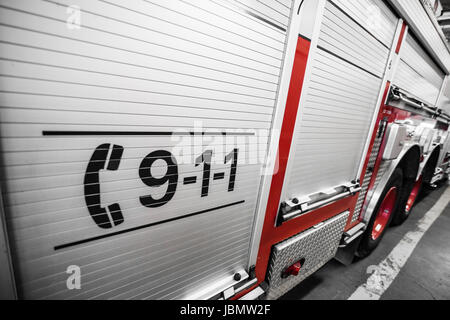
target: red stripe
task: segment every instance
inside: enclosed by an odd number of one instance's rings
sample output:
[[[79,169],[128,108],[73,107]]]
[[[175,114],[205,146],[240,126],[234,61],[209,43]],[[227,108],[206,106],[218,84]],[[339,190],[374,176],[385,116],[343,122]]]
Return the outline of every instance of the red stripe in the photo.
[[[263,237],[273,228],[278,212],[282,189],[285,177],[296,121],[298,110],[305,74],[311,42],[299,36],[298,40],[294,63],[290,84],[286,107],[283,121],[278,149],[278,158],[277,163],[278,171],[273,174],[270,192],[266,212],[262,236]],[[262,281],[265,277],[265,272],[267,267],[268,255],[266,251],[260,247],[258,260],[262,255],[265,261],[258,261],[257,268],[257,277]]]
[[[398,54],[400,50],[404,37],[406,30],[406,26],[407,26],[406,22],[404,22],[402,28],[395,52],[397,53],[395,54]]]
[[[260,285],[258,284],[256,284],[251,287],[240,292],[239,292],[234,296],[229,299],[229,300],[233,301],[237,301],[238,300],[255,289]]]

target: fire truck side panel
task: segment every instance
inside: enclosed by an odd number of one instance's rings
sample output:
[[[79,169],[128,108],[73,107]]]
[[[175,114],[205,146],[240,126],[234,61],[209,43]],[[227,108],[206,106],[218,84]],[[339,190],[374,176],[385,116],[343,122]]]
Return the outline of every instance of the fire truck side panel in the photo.
[[[431,22],[420,4],[407,3],[402,1],[390,1],[407,20],[411,29],[406,38],[400,52],[400,61],[395,73],[393,84],[401,90],[407,97],[421,102],[430,107],[440,106],[441,101],[445,101],[443,94],[448,66],[448,54],[435,54],[442,49],[443,43]],[[423,169],[430,164],[429,159],[442,150],[439,142],[442,138],[436,128],[437,120],[431,120],[431,116],[423,113],[423,111],[409,108],[407,100],[393,104],[398,108],[408,110],[400,112],[401,116],[396,118],[391,118],[390,122],[395,122],[401,125],[407,125],[409,136],[400,156],[393,161],[384,160],[380,162],[376,177],[372,177],[373,181],[362,211],[365,223],[369,221],[374,209],[385,186],[391,175],[398,166],[406,161],[406,156],[411,152],[422,154],[424,158],[420,165],[416,163],[410,163],[409,166],[418,168],[417,178],[419,178]],[[428,47],[427,53],[422,46]],[[417,39],[422,39],[420,46]],[[429,52],[433,53],[431,58]],[[383,143],[386,143],[386,136]]]
[[[393,84],[433,106],[436,105],[445,76],[444,74],[428,55],[420,46],[416,40],[409,33],[401,51],[401,59]]]
[[[360,180],[361,190],[359,193],[357,202],[351,218],[350,224],[347,226],[347,230],[360,227],[359,223],[363,206],[369,190],[373,184],[372,178],[377,176],[377,165],[379,161],[379,153],[383,146],[383,141],[387,128],[386,123],[383,118],[384,107],[392,85],[392,80],[396,72],[400,59],[400,54],[403,43],[408,33],[408,26],[401,18],[397,25],[397,29],[394,41],[392,46],[388,64],[386,66],[386,70],[383,81],[385,84],[384,90],[380,92],[378,103],[379,108],[373,118],[371,133],[366,144],[365,152],[366,156],[360,164]]]
[[[305,221],[326,208],[336,216],[343,211],[334,211],[340,201],[326,202],[327,197],[337,198],[334,193],[339,185],[351,185],[350,180],[358,178],[359,171],[347,172],[342,166],[347,162],[340,155],[348,156],[349,168],[355,169],[355,163],[367,159],[367,176],[357,202],[349,202],[357,205],[351,220],[352,225],[361,230],[357,224],[362,212],[365,224],[370,220],[373,210],[393,172],[400,164],[408,166],[406,178],[412,180],[419,169],[420,152],[424,149],[426,157],[433,150],[435,141],[424,139],[425,133],[416,133],[418,140],[405,143],[406,131],[403,122],[413,119],[424,119],[423,126],[436,125],[436,121],[426,124],[430,114],[417,115],[401,111],[402,119],[393,119],[389,110],[385,108],[390,95],[392,81],[414,97],[419,94],[419,99],[430,106],[435,106],[442,91],[446,71],[440,70],[445,64],[445,57],[436,64],[413,38],[406,25],[402,25],[402,20],[393,19],[391,28],[385,30],[393,30],[389,42],[378,33],[371,33],[354,11],[350,2],[327,1],[324,13],[317,47],[312,44],[306,84],[303,89],[285,182],[281,199],[281,206],[275,228],[262,234],[273,234],[272,239],[280,239],[282,229],[289,230],[289,237],[285,242],[273,243],[272,256],[267,275],[269,286],[268,297],[276,298],[303,280],[311,270],[321,265],[323,261],[312,263],[310,258],[321,253],[315,251],[310,257],[307,245],[296,244],[295,238],[302,239],[302,234],[291,236],[295,222]],[[357,121],[344,122],[349,118],[340,117],[353,103],[358,104],[366,118],[363,132],[358,132],[355,139],[363,137],[359,144],[348,138],[340,145],[340,132],[352,137],[352,132],[344,132],[340,125],[349,125],[344,128],[358,131]],[[412,65],[423,86],[408,89],[408,83],[401,78],[405,61]],[[296,261],[300,261],[304,268],[297,278],[277,279]],[[383,120],[374,126],[378,130],[371,140],[375,143],[369,147],[370,155],[366,158],[364,144],[372,135],[372,119]],[[373,77],[372,90],[363,90],[362,85],[351,87],[351,79],[362,79],[363,73],[366,77],[362,83],[370,83],[369,76]],[[365,60],[361,47],[369,48],[372,55],[381,54],[377,57],[385,63],[377,67],[378,61]],[[394,141],[396,151],[388,156],[389,160],[382,160],[388,141]],[[394,139],[386,128],[396,120],[400,136]],[[289,259],[277,258],[278,252],[277,246],[290,248]],[[327,237],[316,236],[317,243],[328,243],[328,248],[334,248]],[[320,199],[318,203],[319,210],[305,211],[315,199]],[[427,48],[439,48],[439,44],[420,34],[427,39]],[[329,118],[333,124],[333,133],[327,131],[328,127],[322,123]],[[351,39],[353,34],[358,34],[359,46],[353,46]],[[376,3],[382,7],[379,12],[391,12],[381,1]],[[361,101],[369,92],[373,93],[372,100]],[[426,23],[414,29],[428,31]],[[341,98],[345,98],[346,105],[337,105]],[[333,68],[340,68],[341,73],[333,72]],[[341,74],[352,74],[348,80]],[[346,68],[356,67],[360,73]],[[340,79],[347,83],[340,88]],[[378,109],[377,100],[381,105],[380,115]],[[393,12],[382,17],[391,16],[395,18]],[[344,177],[334,179],[342,172]],[[404,145],[403,150],[398,154],[399,148]],[[382,93],[384,99],[377,99]],[[339,34],[339,30],[348,30]],[[430,133],[436,134],[434,128]],[[268,212],[272,218],[274,213]],[[354,208],[351,204],[349,210]]]
[[[388,6],[385,5],[382,1],[372,0],[353,1],[341,0],[334,0],[334,2],[362,27],[367,30],[386,46],[390,47],[392,43],[392,36],[395,32],[398,19]]]
[[[419,178],[427,166],[438,163],[432,182],[450,167],[450,115],[450,53],[419,0],[127,0],[3,0],[0,9],[0,169],[2,184],[0,231],[0,298],[51,299],[185,299],[238,298],[256,288],[255,298],[265,291],[267,299],[276,299],[304,280],[348,246],[352,259],[388,181],[397,167],[408,168],[403,180]],[[68,276],[79,267],[82,274],[81,290],[68,290]],[[289,268],[300,266],[298,276],[289,276]],[[401,197],[410,192],[404,187]]]
[[[385,46],[360,26],[339,7],[329,0],[326,5],[316,54],[311,66],[312,70],[308,87],[304,89],[305,97],[301,105],[294,140],[294,146],[288,169],[288,178],[285,188],[283,201],[295,197],[306,196],[350,182],[357,177],[355,163],[359,163],[367,137],[371,119],[375,109],[382,78],[389,53],[389,48]],[[392,31],[391,42],[394,36]]]
[[[448,73],[450,70],[450,57],[447,46],[439,34],[435,26],[424,9],[420,0],[389,0],[390,4],[395,8],[408,23],[409,27],[412,29],[423,46],[426,47],[433,57],[438,63],[440,67]]]
[[[252,243],[250,253],[250,266],[256,266],[260,247],[262,230],[266,219],[267,201],[271,193],[271,186],[273,182],[280,170],[279,153],[279,147],[281,143],[281,133],[285,125],[284,122],[286,112],[289,112],[292,107],[287,102],[291,95],[291,84],[294,76],[296,84],[303,79],[297,74],[302,70],[294,72],[294,66],[307,50],[302,47],[309,43],[308,39],[312,38],[312,33],[314,32],[317,16],[309,13],[316,11],[318,7],[322,6],[324,0],[316,1],[310,1],[297,0],[292,4],[297,11],[297,15],[293,15],[288,31],[288,36],[286,50],[286,55],[283,68],[276,109],[274,116],[271,133],[267,158],[265,162],[262,182],[261,183],[256,216],[252,238]],[[299,34],[300,30],[303,38]]]
[[[291,1],[244,1],[157,1],[46,1],[4,0],[0,9],[0,38],[1,138],[6,217],[10,234],[19,294],[23,298],[91,299],[96,298],[149,298],[153,299],[208,298],[235,284],[234,275],[239,272],[243,281],[248,277],[250,242],[260,181],[261,162],[255,157],[258,153],[264,159],[272,123],[286,44],[286,29],[291,15]],[[82,290],[66,290],[67,271],[68,266],[80,266],[82,276]],[[77,10],[81,10],[79,26],[70,22]]]
[[[306,198],[314,193],[323,192],[321,197],[335,187],[350,183],[358,176],[358,166],[362,159],[372,122],[381,100],[380,91],[385,91],[384,78],[392,46],[398,41],[394,41],[399,24],[399,19],[392,19],[392,27],[386,27],[390,32],[390,41],[387,47],[382,40],[365,29],[341,7],[332,1],[327,0],[317,40],[313,36],[306,79],[301,98],[295,131],[281,201]],[[334,256],[335,251],[330,255],[323,255],[318,251],[308,251],[308,246],[297,245],[291,251],[290,260],[272,258],[268,270],[280,270],[287,268],[291,262],[304,258],[307,266],[302,272],[303,275],[319,267]],[[275,280],[279,275],[275,272],[275,279],[271,273],[267,274],[270,287],[269,295],[272,299],[277,297],[300,282],[304,277],[290,278],[283,281]],[[282,229],[291,230],[294,224],[301,225],[300,221],[313,220],[322,210],[313,210],[283,223],[282,227],[269,231],[269,226],[263,235],[272,234],[272,239],[279,238]],[[327,243],[331,249],[337,249],[340,237],[335,241],[317,232],[314,237],[317,245]],[[329,215],[326,221],[333,221],[332,217],[345,213],[335,209],[343,206],[343,201],[328,207]],[[352,211],[357,199],[349,196],[347,209]],[[272,222],[273,212],[268,212],[266,217],[268,226]],[[342,235],[345,225],[336,229]],[[320,255],[324,259],[313,259],[315,255]],[[345,221],[349,216],[348,210],[345,215]],[[264,256],[259,260],[263,265]],[[376,5],[385,6],[380,1]]]
[[[346,8],[327,0],[317,47],[311,66],[311,75],[306,88],[304,88],[298,118],[282,200],[304,197],[349,183],[357,178],[358,163],[360,163],[381,88],[382,81],[398,20],[384,19],[377,22],[388,24],[384,30],[392,37],[388,47],[382,43],[384,39],[371,34],[346,13]],[[385,4],[375,2],[381,6]]]

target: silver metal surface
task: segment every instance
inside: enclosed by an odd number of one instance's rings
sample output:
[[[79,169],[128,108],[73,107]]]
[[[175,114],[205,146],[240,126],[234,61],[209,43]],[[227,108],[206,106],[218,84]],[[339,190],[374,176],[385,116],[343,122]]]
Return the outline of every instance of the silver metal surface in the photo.
[[[250,301],[255,300],[262,296],[265,292],[262,288],[258,286],[258,287],[253,290],[239,299],[240,300],[246,301],[246,300]]]
[[[439,102],[438,103],[438,107],[443,110],[442,111],[448,115],[450,115],[450,76],[447,76],[446,79],[445,84],[443,88],[441,98]]]
[[[436,105],[445,78],[445,74],[443,72],[410,34],[408,34],[402,46],[401,55],[401,60],[395,76],[393,80],[393,84],[408,92],[433,107]]]
[[[0,188],[0,300],[12,300],[17,299],[17,295],[12,262],[10,249],[5,217],[4,210],[4,206],[2,193]]]
[[[429,116],[435,117],[442,113],[437,107],[431,106],[425,102],[422,101],[419,97],[409,93],[395,86],[392,86],[388,104],[395,107],[402,109],[407,109],[405,110],[412,109],[416,113],[424,114],[427,117],[431,117]]]
[[[387,47],[391,47],[393,38],[395,33],[398,19],[389,7],[381,1],[377,0],[360,0],[356,1],[342,0],[331,0],[335,3],[380,41]]]
[[[412,108],[420,109],[418,110],[424,109],[424,104],[422,103],[415,102],[407,98],[402,94],[397,95],[399,96],[395,96],[394,94],[394,98],[397,98],[402,101],[408,105],[414,107]]]
[[[396,160],[391,161],[389,160],[385,160],[381,162],[381,163],[378,170],[377,176],[374,183],[373,188],[376,189],[378,185],[379,185],[390,165],[390,163],[395,161]]]
[[[384,45],[381,43],[366,30],[352,20],[344,9],[334,5],[332,1],[328,1],[325,9],[322,27],[322,34],[319,41],[319,46],[332,52],[342,58],[380,77],[384,74],[391,44]],[[397,21],[394,20],[385,25],[386,21],[382,21],[382,15],[374,17],[374,23],[380,23],[380,29],[386,30],[391,40],[394,38],[395,29]],[[378,5],[374,5],[376,9]]]
[[[405,61],[401,60],[398,67],[397,71],[396,76],[393,83],[403,89],[409,92],[410,94],[415,95],[427,104],[434,105],[439,93],[439,89],[435,87],[428,82],[419,74],[415,71],[414,67],[409,66]]]
[[[200,289],[195,291],[190,294],[182,298],[188,300],[206,300],[213,299],[219,294],[223,299],[228,299],[235,294],[235,288],[241,284],[247,281],[249,277],[248,273],[244,270],[241,270],[235,273],[240,275],[240,280],[237,281],[234,276],[232,277],[224,278],[224,279],[209,283],[209,284],[204,286]]]
[[[223,290],[218,284],[233,285],[233,274],[248,270],[249,253],[261,176],[261,163],[250,157],[250,150],[262,145],[264,154],[273,119],[286,47],[286,33],[282,29],[289,21],[291,2],[259,1],[122,1],[62,0],[50,1],[4,0],[0,9],[0,42],[2,158],[5,169],[5,208],[18,278],[18,291],[27,299],[178,299],[198,296],[207,297]],[[223,142],[215,142],[213,173],[225,173],[225,179],[211,183],[210,195],[202,197],[202,185],[183,186],[183,177],[200,176],[203,167],[179,161],[177,193],[167,205],[151,209],[142,205],[139,198],[150,194],[159,200],[166,192],[167,186],[149,187],[140,179],[139,168],[143,159],[153,151],[164,150],[175,153],[180,146],[187,147],[183,155],[197,157],[210,147],[208,141],[197,143],[168,136],[116,135],[107,132],[191,132],[197,130],[222,132],[235,130],[255,133],[252,139],[227,141],[228,147],[241,149],[234,192],[228,192],[229,165],[223,165],[223,159],[231,150],[223,150]],[[101,202],[105,205],[120,203],[125,222],[109,230],[98,227],[92,219],[85,201],[83,178],[94,150],[102,144],[113,144],[125,147],[118,171],[101,170]],[[81,290],[71,290],[66,286],[67,268],[73,265],[81,267]],[[47,131],[101,131],[104,135],[43,135]],[[81,27],[71,23],[68,6],[81,8]],[[155,163],[151,173],[164,176],[168,165]],[[203,214],[180,218],[198,212]],[[222,207],[233,202],[236,206]]]
[[[386,90],[390,90],[392,80],[397,70],[400,59],[400,55],[401,50],[397,52],[397,45],[401,40],[402,38],[407,36],[409,30],[407,26],[404,25],[404,20],[400,18],[397,21],[395,35],[391,42],[391,47],[389,56],[382,82],[386,84],[386,87],[381,87],[379,93],[375,111],[373,114],[369,132],[366,141],[363,153],[358,168],[358,177],[361,181],[364,174],[363,170],[366,163],[366,157],[373,146],[370,145],[373,143],[372,138],[375,133],[375,129],[380,111],[386,103],[387,96],[386,95]]]
[[[446,163],[447,153],[450,152],[450,132],[447,131],[442,137],[442,148],[439,159],[438,164],[441,168],[441,165],[445,171],[447,164],[449,163]]]
[[[321,15],[316,12],[319,7],[323,8],[325,0],[296,0],[293,4],[294,8],[302,7],[299,16],[293,13],[287,36],[285,56],[277,100],[277,104],[274,112],[271,131],[268,141],[268,153],[264,163],[264,167],[262,173],[262,179],[258,197],[258,201],[249,255],[249,267],[256,265],[267,206],[267,200],[270,193],[273,174],[277,170],[276,163],[281,130],[283,125],[287,99],[289,91],[297,45],[299,32],[306,35],[312,39],[318,36],[320,21],[316,21]],[[314,32],[318,34],[315,36],[310,32]]]
[[[376,138],[373,145],[368,164],[361,187],[361,188],[352,218],[352,223],[357,221],[361,215],[363,207],[364,202],[366,198],[369,186],[372,178],[373,172],[375,165],[383,140],[386,127],[382,121],[376,134]]]
[[[425,128],[427,129],[424,129],[420,137],[419,143],[422,147],[423,153],[425,154],[429,154],[432,148],[434,138],[435,134],[435,130],[430,128]]]
[[[359,223],[359,224],[344,233],[346,237],[352,237],[360,231],[365,228],[365,224],[363,223]]]
[[[329,204],[345,198],[351,195],[358,193],[362,189],[358,183],[351,183],[335,188],[329,190],[329,192],[321,192],[315,195],[312,195],[308,197],[298,199],[298,198],[287,201],[283,203],[287,206],[284,208],[290,208],[290,210],[284,213],[281,217],[283,222],[285,222],[312,211],[325,206]]]
[[[426,48],[433,53],[433,57],[438,61],[442,68],[448,72],[450,71],[450,58],[448,46],[441,37],[438,30],[439,27],[434,24],[430,19],[427,13],[424,9],[420,1],[421,0],[389,0],[389,1],[408,23],[410,27],[423,43]]]
[[[343,243],[345,244],[338,246],[341,247],[345,247],[352,243],[352,242],[360,237],[364,232],[364,230],[360,230],[353,235],[349,237],[345,237],[343,240]]]
[[[288,172],[283,191],[282,200],[305,196],[329,189],[347,182],[357,179],[359,169],[355,163],[359,164],[362,158],[375,112],[379,108],[380,91],[384,89],[383,78],[390,50],[356,22],[348,11],[327,0],[318,45],[310,65],[311,75],[304,88],[288,167]],[[395,30],[391,35],[391,42],[394,38]],[[392,28],[396,30],[397,20]]]
[[[436,107],[441,110],[441,113],[445,113],[445,110],[442,110],[443,105],[445,105],[445,100],[446,96],[445,95],[446,93],[446,89],[449,84],[449,75],[445,75],[445,77],[442,83],[442,86],[441,86],[439,95],[436,103]]]
[[[386,135],[386,139],[385,146],[383,154],[383,160],[393,160],[397,158],[400,154],[403,148],[407,135],[407,128],[402,125],[394,123],[388,124]]]
[[[240,284],[234,286],[236,294],[237,293],[239,293],[251,287],[257,283],[258,281],[258,279],[256,278],[251,279],[253,280],[249,280],[247,279],[242,285],[238,285]]]
[[[432,185],[445,178],[445,174],[442,168],[437,168],[434,174],[430,183],[430,185]]]
[[[390,161],[383,161],[380,165],[379,169],[373,188],[368,192],[367,199],[362,210],[363,222],[368,223],[374,211],[376,205],[391,176],[400,163],[403,159],[407,152],[413,148],[417,147],[417,144],[412,143],[405,145],[400,155],[397,159]]]
[[[307,102],[301,107],[303,114],[297,126],[298,138],[295,142],[296,146],[295,155],[291,157],[292,169],[289,175],[289,182],[286,188],[286,198],[291,198],[295,196],[312,194],[355,179],[357,175],[355,164],[360,160],[366,140],[372,115],[376,105],[381,80],[357,68],[345,63],[324,51],[318,51],[314,63],[309,89],[305,93]],[[358,78],[358,84],[354,80]]]
[[[300,283],[334,257],[338,248],[339,243],[342,236],[349,213],[348,211],[326,221],[316,228],[312,228],[274,246],[268,274],[269,289],[267,293],[267,298],[271,300],[277,299]],[[287,268],[302,259],[306,259],[298,276],[293,276],[283,279],[282,274]]]
[[[361,222],[351,229],[345,232],[344,233],[344,237],[340,244],[339,248],[344,248],[358,238],[363,234],[365,230],[366,224]]]

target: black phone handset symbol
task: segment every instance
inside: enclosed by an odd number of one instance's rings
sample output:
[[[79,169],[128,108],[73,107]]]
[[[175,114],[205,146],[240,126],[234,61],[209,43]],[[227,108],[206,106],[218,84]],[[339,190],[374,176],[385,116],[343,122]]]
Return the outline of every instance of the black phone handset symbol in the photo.
[[[124,222],[124,219],[119,204],[113,204],[103,208],[101,204],[100,187],[100,178],[99,174],[101,170],[107,170],[114,171],[118,170],[124,149],[122,146],[108,144],[104,144],[97,147],[92,156],[87,167],[84,179],[84,189],[86,205],[94,221],[100,228],[109,229]]]

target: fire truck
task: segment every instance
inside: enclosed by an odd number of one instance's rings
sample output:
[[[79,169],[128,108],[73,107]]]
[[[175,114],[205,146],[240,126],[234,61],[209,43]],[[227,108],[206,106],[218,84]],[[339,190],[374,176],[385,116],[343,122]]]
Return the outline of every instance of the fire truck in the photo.
[[[450,117],[450,50],[437,22],[439,2],[412,0],[4,0],[0,1],[0,157],[1,161],[0,278],[1,297],[15,299],[278,299],[334,258],[349,265],[355,257],[365,258],[379,245],[388,227],[401,224],[413,213],[414,204],[421,190],[448,178],[450,157]]]

